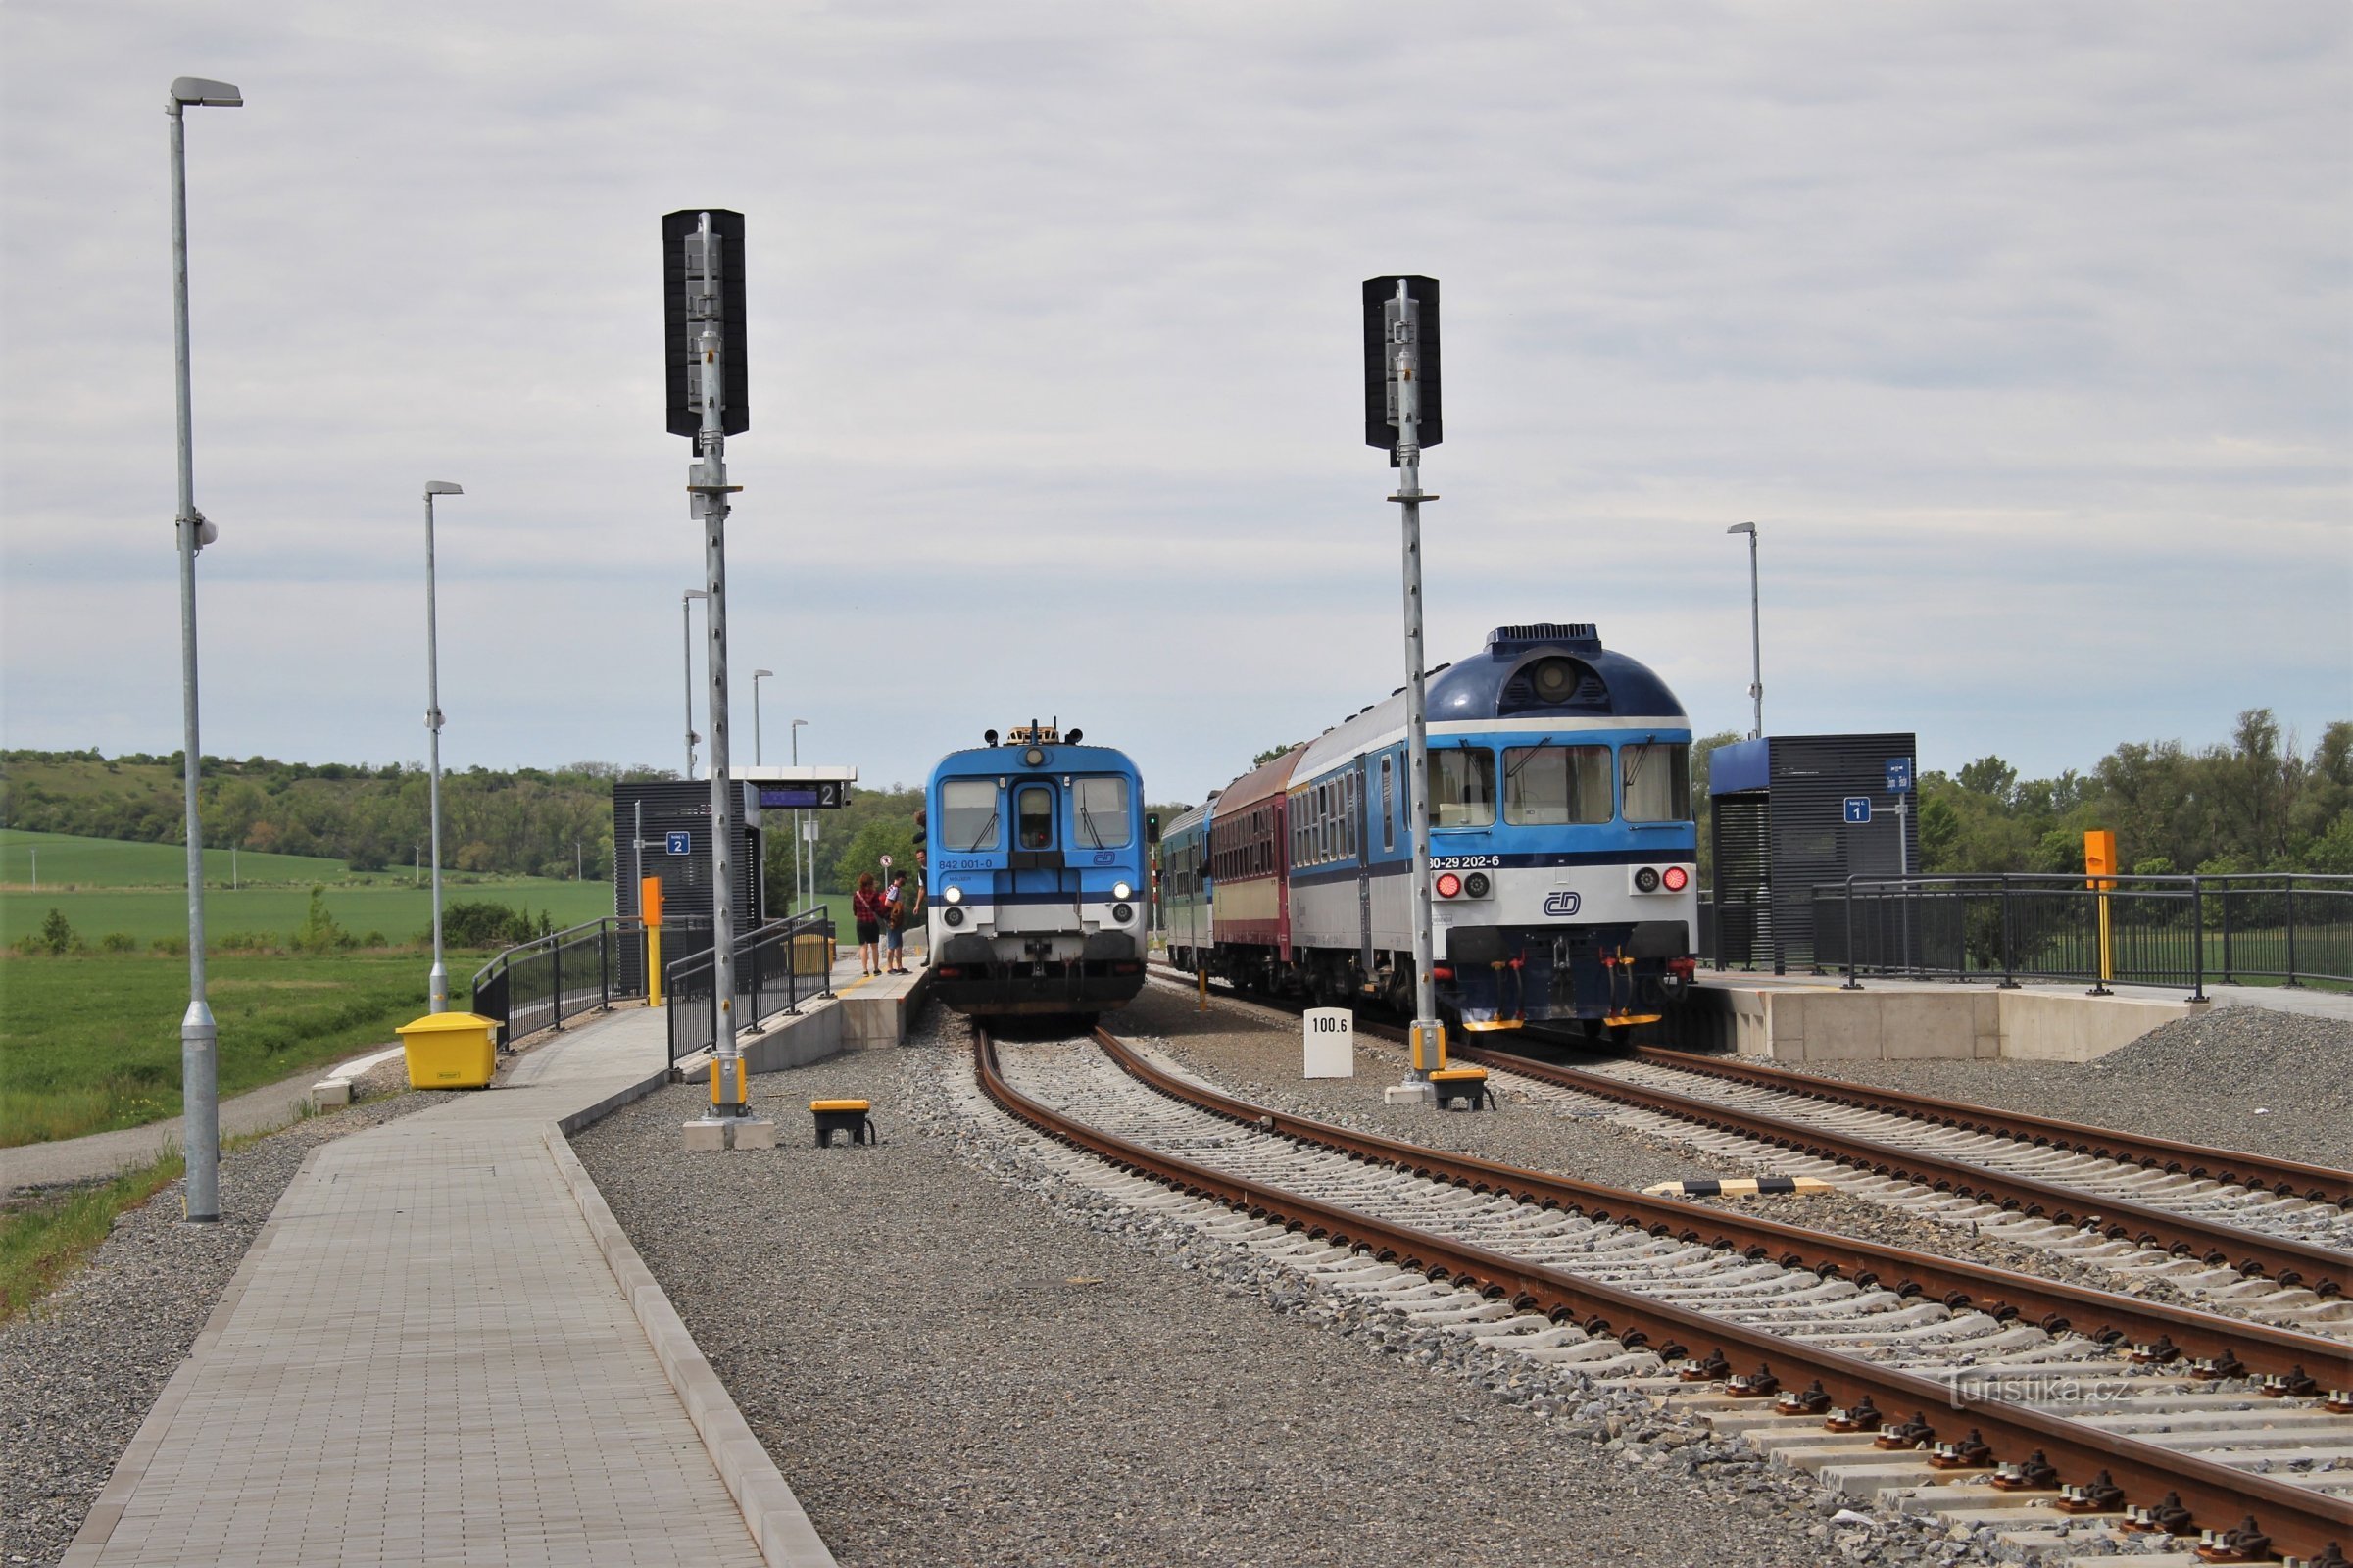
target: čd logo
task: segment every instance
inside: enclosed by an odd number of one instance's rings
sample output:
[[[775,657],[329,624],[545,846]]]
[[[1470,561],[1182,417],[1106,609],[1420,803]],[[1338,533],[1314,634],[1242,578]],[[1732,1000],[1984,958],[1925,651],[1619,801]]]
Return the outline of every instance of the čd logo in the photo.
[[[1581,906],[1581,897],[1576,891],[1556,891],[1546,896],[1544,906],[1544,913],[1547,916],[1574,916],[1579,912]]]

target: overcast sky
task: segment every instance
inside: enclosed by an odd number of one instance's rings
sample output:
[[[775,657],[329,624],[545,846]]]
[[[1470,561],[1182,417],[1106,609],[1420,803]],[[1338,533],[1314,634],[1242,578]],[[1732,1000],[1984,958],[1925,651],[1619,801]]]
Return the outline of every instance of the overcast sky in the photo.
[[[1154,799],[1200,800],[1266,746],[1308,736],[1400,683],[1397,525],[1384,457],[1361,444],[1359,280],[1410,270],[1444,281],[1446,439],[1425,464],[1430,659],[1462,657],[1496,623],[1580,618],[1667,676],[1702,731],[1747,727],[1747,557],[1728,523],[1760,523],[1767,730],[1917,729],[1924,769],[1997,752],[2033,775],[2087,764],[2125,739],[2219,740],[2239,709],[2268,704],[2309,741],[2353,710],[2353,18],[2345,4],[2061,5],[694,4],[9,0],[1,10],[6,745],[173,751],[179,736],[165,87],[183,73],[237,82],[248,107],[188,114],[198,501],[222,533],[201,562],[205,751],[323,760],[422,760],[422,481],[463,482],[440,515],[441,672],[449,765],[683,761],[679,592],[703,577],[683,488],[689,444],[662,431],[659,217],[700,203],[748,215],[752,429],[729,445],[736,757],[753,758],[750,669],[763,665],[767,760],[804,716],[803,757],[908,782],[985,727],[1053,714],[1137,756]]]

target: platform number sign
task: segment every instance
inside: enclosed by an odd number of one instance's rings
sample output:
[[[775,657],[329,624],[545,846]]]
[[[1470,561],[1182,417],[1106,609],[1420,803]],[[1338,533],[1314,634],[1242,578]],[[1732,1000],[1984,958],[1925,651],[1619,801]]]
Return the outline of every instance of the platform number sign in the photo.
[[[1844,822],[1848,824],[1868,824],[1872,819],[1872,801],[1866,796],[1844,797]]]
[[[692,852],[692,836],[690,831],[672,831],[665,834],[664,842],[665,852],[672,857],[689,856]]]
[[[1912,758],[1888,758],[1885,763],[1885,787],[1889,793],[1900,794],[1913,790]]]

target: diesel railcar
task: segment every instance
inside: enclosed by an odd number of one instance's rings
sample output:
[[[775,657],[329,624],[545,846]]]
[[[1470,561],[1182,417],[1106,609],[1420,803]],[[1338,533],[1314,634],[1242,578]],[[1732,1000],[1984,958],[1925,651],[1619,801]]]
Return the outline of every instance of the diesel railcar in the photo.
[[[1603,645],[1593,625],[1547,623],[1497,628],[1478,655],[1432,671],[1427,683],[1428,779],[1433,859],[1434,987],[1443,1010],[1467,1031],[1572,1022],[1591,1035],[1654,1019],[1691,985],[1697,916],[1696,843],[1689,784],[1690,720],[1669,687],[1645,665]],[[1166,936],[1172,960],[1257,989],[1341,1004],[1370,999],[1404,1011],[1413,1005],[1410,808],[1405,771],[1404,699],[1400,691],[1248,773],[1172,826],[1187,855],[1185,877],[1163,879],[1172,894]]]
[[[984,746],[951,753],[934,768],[925,792],[926,887],[934,993],[946,1006],[968,1015],[1093,1014],[1126,1005],[1144,985],[1149,858],[1141,780],[1133,761],[1114,748],[1082,745],[1082,731],[1033,723],[1005,735],[987,731]]]

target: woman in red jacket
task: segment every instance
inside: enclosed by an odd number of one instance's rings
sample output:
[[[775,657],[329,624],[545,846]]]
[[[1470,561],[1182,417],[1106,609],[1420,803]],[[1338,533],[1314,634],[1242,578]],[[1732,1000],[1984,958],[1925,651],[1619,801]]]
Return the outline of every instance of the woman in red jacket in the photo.
[[[883,900],[877,889],[874,876],[870,873],[860,873],[852,902],[852,911],[856,925],[863,975],[873,975],[881,972],[878,946],[884,914]]]

